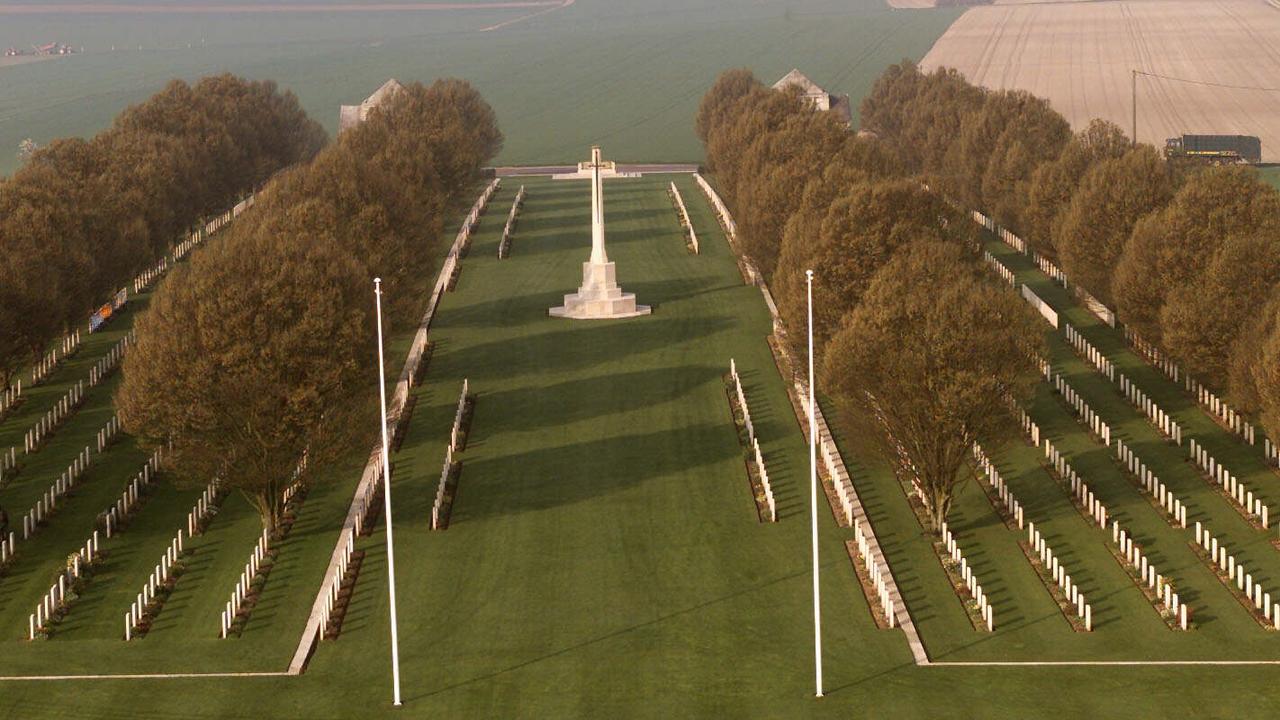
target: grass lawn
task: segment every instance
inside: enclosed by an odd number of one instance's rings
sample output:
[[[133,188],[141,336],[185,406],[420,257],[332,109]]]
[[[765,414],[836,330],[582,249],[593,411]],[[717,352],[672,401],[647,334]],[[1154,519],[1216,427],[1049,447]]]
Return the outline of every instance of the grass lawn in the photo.
[[[876,629],[842,546],[852,531],[837,528],[824,504],[820,508],[827,698],[813,698],[806,449],[765,342],[770,320],[756,290],[741,283],[730,250],[690,179],[678,179],[703,244],[703,255],[687,254],[661,177],[607,182],[609,250],[624,288],[655,308],[652,316],[617,322],[556,321],[544,312],[576,287],[589,246],[587,185],[526,179],[529,194],[509,259],[496,259],[497,235],[519,183],[503,183],[432,329],[435,351],[406,439],[393,462],[404,710],[391,709],[383,525],[360,545],[367,553],[341,637],[321,644],[304,676],[290,677],[0,683],[4,711],[15,716],[387,717],[1011,717],[1257,717],[1274,713],[1278,701],[1264,692],[1273,668],[1160,666],[916,667],[900,631]],[[976,484],[968,484],[951,524],[996,605],[996,634],[973,630],[893,476],[845,450],[846,461],[934,661],[1276,658],[1276,636],[1259,629],[1186,547],[1189,533],[1171,528],[1052,394],[1043,388],[1029,408],[1034,417],[1198,609],[1195,632],[1168,631],[1107,550],[1106,535],[1086,524],[1039,461],[1042,455],[1021,441],[988,448],[1016,494],[1095,605],[1095,633],[1073,633]],[[294,567],[277,567],[244,638],[223,642],[212,639],[227,573],[235,574],[252,541],[251,523],[231,507],[204,540],[220,545],[179,586],[154,635],[128,647],[104,633],[113,613],[86,612],[62,637],[43,644],[1,643],[0,667],[29,671],[284,669],[316,587],[359,465],[353,461],[339,481],[314,490],[292,535]],[[1277,554],[1233,519],[1223,500],[1197,490],[1180,454],[1057,342],[1053,362],[1203,519],[1262,567]],[[731,356],[738,362],[779,501],[780,523],[758,523],[721,379]],[[462,378],[478,399],[449,530],[430,531],[429,511]],[[162,527],[187,500],[158,493],[140,516]],[[141,569],[166,539],[129,528]],[[1035,286],[1084,332],[1098,333],[1065,297]],[[1039,283],[1029,268],[1017,266],[1024,280]],[[104,576],[104,596],[118,583]]]
[[[1262,176],[1265,180],[1280,189],[1280,166],[1273,166],[1266,166],[1259,169]]]
[[[907,57],[920,59],[957,16],[960,10],[894,11],[881,0],[791,0],[781,3],[752,0],[579,0],[569,8],[493,32],[476,30],[524,14],[527,10],[278,14],[6,15],[0,21],[0,48],[56,40],[85,48],[84,54],[0,70],[0,175],[14,171],[18,143],[29,136],[41,144],[62,136],[89,136],[105,128],[121,110],[150,96],[170,80],[227,71],[255,79],[271,79],[297,95],[310,116],[335,133],[340,104],[358,104],[391,76],[406,82],[457,76],[472,81],[493,105],[508,139],[498,163],[575,162],[591,142],[605,142],[616,159],[636,161],[699,161],[703,155],[690,123],[700,98],[722,69],[748,65],[770,84],[796,66],[832,92],[850,93],[854,109],[886,66]]]

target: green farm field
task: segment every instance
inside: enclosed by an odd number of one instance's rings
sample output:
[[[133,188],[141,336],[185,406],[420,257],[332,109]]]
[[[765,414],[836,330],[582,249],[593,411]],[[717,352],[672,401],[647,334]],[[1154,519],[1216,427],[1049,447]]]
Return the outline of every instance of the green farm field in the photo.
[[[973,629],[894,477],[843,449],[855,482],[934,665],[917,667],[900,630],[877,630],[842,544],[853,532],[838,526],[820,498],[823,609],[827,698],[813,700],[806,447],[765,340],[771,323],[758,291],[743,284],[731,249],[690,178],[677,177],[702,242],[702,255],[688,254],[664,188],[671,175],[606,182],[609,249],[623,287],[656,308],[650,317],[591,324],[551,319],[545,312],[577,284],[590,241],[586,183],[506,179],[431,330],[436,348],[406,437],[393,462],[404,709],[391,708],[383,525],[358,545],[366,554],[340,637],[321,643],[302,677],[119,679],[0,682],[1,714],[14,717],[848,717],[943,718],[1114,717],[1267,717],[1278,705],[1266,692],[1275,665],[1164,665],[1151,662],[1280,660],[1274,633],[1263,630],[1187,546],[1189,532],[1172,528],[1046,385],[1028,410],[1196,610],[1194,631],[1170,631],[1106,547],[1110,536],[1088,525],[1025,442],[988,449],[1013,489],[1094,605],[1094,633],[1074,633],[975,482],[964,489],[951,524],[997,608],[995,634]],[[101,573],[54,639],[32,646],[17,639],[40,583],[0,581],[3,667],[19,673],[278,671],[287,666],[359,469],[355,459],[307,497],[303,515],[266,587],[271,600],[239,639],[215,640],[221,567],[234,574],[254,530],[230,508],[213,523],[205,570],[170,601],[154,634],[127,646],[113,637],[115,619],[133,586]],[[1280,554],[1241,518],[1121,396],[1059,341],[1051,342],[1053,363],[1189,506],[1269,587],[1280,574]],[[988,246],[1219,456],[1270,500],[1278,483],[1255,448],[1234,441],[1023,258],[993,240]],[[758,522],[722,382],[730,357],[740,368],[779,503],[779,523]],[[477,399],[449,529],[431,532],[427,519],[463,378]],[[110,565],[158,555],[190,497],[160,491],[122,537]],[[529,192],[508,260],[495,258],[503,219],[521,181]],[[53,549],[40,562],[55,568],[61,549]],[[138,458],[124,458],[119,483]]]
[[[1280,189],[1280,166],[1267,166],[1260,169],[1260,173],[1265,180]]]
[[[921,58],[959,13],[953,10],[893,11],[880,0],[798,0],[791,2],[647,0],[579,0],[567,8],[485,33],[479,29],[522,17],[524,10],[250,14],[88,14],[64,12],[54,3],[47,14],[0,15],[0,48],[56,41],[84,48],[84,54],[0,69],[0,176],[14,171],[19,141],[29,137],[42,144],[58,137],[93,135],[127,105],[142,101],[176,76],[190,80],[223,70],[256,79],[270,79],[295,92],[310,115],[335,133],[339,104],[357,104],[389,78],[427,82],[450,75],[472,81],[496,110],[507,140],[500,164],[575,162],[591,142],[606,142],[615,158],[631,161],[699,161],[703,155],[690,123],[701,95],[723,68],[748,66],[769,83],[798,66],[830,91],[850,93],[855,106],[884,67],[905,57]],[[195,4],[216,6],[223,0]]]

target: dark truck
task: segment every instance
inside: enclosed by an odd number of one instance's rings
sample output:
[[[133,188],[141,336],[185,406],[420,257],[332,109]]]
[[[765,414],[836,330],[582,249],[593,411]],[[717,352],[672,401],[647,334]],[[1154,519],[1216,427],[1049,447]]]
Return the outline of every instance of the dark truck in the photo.
[[[1185,134],[1179,137],[1169,138],[1166,142],[1165,153],[1166,159],[1183,158],[1201,160],[1216,164],[1229,163],[1248,163],[1255,164],[1261,162],[1261,143],[1259,137],[1242,135],[1191,135]]]

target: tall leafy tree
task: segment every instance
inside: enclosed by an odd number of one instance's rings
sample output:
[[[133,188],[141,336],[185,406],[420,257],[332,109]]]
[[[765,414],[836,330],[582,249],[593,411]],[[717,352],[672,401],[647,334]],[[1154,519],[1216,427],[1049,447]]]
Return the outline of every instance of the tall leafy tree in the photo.
[[[1131,143],[1118,126],[1108,121],[1095,119],[1083,130],[1071,138],[1056,159],[1042,164],[1033,172],[1027,188],[1026,205],[1022,214],[1021,228],[1024,239],[1030,242],[1043,254],[1055,256],[1057,249],[1053,242],[1054,224],[1069,205],[1083,175],[1097,163],[1122,156],[1131,148]]]
[[[143,268],[157,261],[201,216],[221,211],[281,168],[311,158],[326,140],[322,129],[307,118],[292,95],[280,92],[272,83],[257,83],[226,75],[205,79],[193,86],[176,80],[151,98],[120,113],[110,129],[89,140],[60,140],[36,150],[0,192],[0,256],[13,256],[6,272],[23,277],[4,284],[11,307],[27,307],[29,319],[18,332],[29,352],[37,354],[60,333],[77,324]]]
[[[820,279],[814,286],[814,345],[821,353],[850,310],[858,306],[876,274],[901,248],[915,241],[932,240],[956,245],[958,254],[973,256],[972,224],[966,222],[938,197],[911,180],[888,180],[844,187],[827,208],[815,235],[796,232],[785,237],[780,263],[772,287],[779,310],[794,342],[803,344],[807,312],[806,269],[814,269]]]
[[[1166,163],[1152,147],[1143,144],[1118,157],[1100,161],[1084,174],[1068,205],[1056,220],[1053,238],[1063,268],[1072,281],[1108,305],[1114,303],[1111,288],[1115,268],[1137,221],[1168,203],[1174,192],[1174,181]]]
[[[1247,411],[1257,412],[1264,428],[1280,428],[1280,293],[1266,306],[1252,325],[1252,329],[1259,332],[1251,335],[1247,333],[1241,336],[1238,359],[1234,360],[1233,376],[1241,375],[1245,381],[1232,384]]]
[[[1138,222],[1117,266],[1112,288],[1121,317],[1151,341],[1161,342],[1160,315],[1170,291],[1188,284],[1202,275],[1225,240],[1232,235],[1275,232],[1280,223],[1280,193],[1266,184],[1250,168],[1216,167],[1200,171],[1188,178],[1168,205]]]
[[[928,74],[922,73],[912,61],[904,61],[887,69],[877,80],[871,92],[860,104],[861,127],[885,142],[897,156],[899,164],[908,172],[926,174],[939,183],[946,152],[959,132],[963,117],[980,109],[986,100],[986,91],[969,84],[959,72],[949,68],[939,68]]]
[[[745,159],[744,151],[757,139],[778,130],[792,117],[798,114],[812,112],[794,92],[778,92],[758,85],[732,103],[726,111],[726,119],[715,128],[707,141],[706,152],[709,165],[714,169],[721,188],[733,209],[737,211],[740,206],[736,193]]]
[[[345,248],[325,238],[305,239],[261,226],[237,231],[200,252],[159,288],[148,311],[137,320],[137,342],[124,362],[124,380],[115,397],[123,425],[146,446],[172,446],[166,462],[182,481],[201,485],[215,478],[241,492],[260,514],[265,531],[275,533],[283,516],[282,494],[304,452],[315,465],[359,439],[353,428],[372,427],[372,422],[357,422],[369,409],[376,384],[369,276]]]
[[[1059,156],[1071,137],[1070,126],[1062,116],[1052,109],[1047,100],[1023,93],[1015,93],[1010,95],[993,95],[991,102],[1010,102],[1015,106],[1005,127],[996,140],[981,181],[983,204],[1004,226],[1022,229],[1024,225],[1024,212],[1027,207],[1032,176],[1039,167]]]
[[[823,363],[822,382],[840,406],[854,437],[892,466],[899,478],[916,487],[935,531],[946,520],[957,490],[968,476],[966,466],[974,441],[997,442],[1018,432],[1009,401],[1028,397],[1039,378],[1034,356],[1043,350],[1043,332],[1032,310],[1007,288],[998,285],[954,244],[926,241],[907,246],[876,274],[861,303],[851,311],[830,344]]]
[[[280,174],[263,192],[252,213],[242,217],[226,237],[197,252],[193,262],[163,284],[149,311],[137,321],[138,343],[127,359],[117,401],[125,427],[149,445],[173,444],[168,463],[178,477],[202,483],[216,477],[240,491],[259,509],[265,529],[274,532],[280,521],[282,491],[303,452],[313,464],[368,437],[360,429],[374,427],[371,400],[376,397],[376,367],[372,362],[371,278],[383,276],[391,327],[402,324],[422,301],[444,214],[453,200],[474,189],[472,184],[502,141],[487,105],[464,85],[451,81],[429,87],[413,86],[311,162]]]
[[[767,278],[772,274],[777,263],[784,227],[799,205],[806,183],[828,163],[849,136],[848,130],[836,116],[830,113],[804,112],[789,116],[776,131],[759,136],[744,152],[735,192],[736,208],[735,218],[744,248]]]
[[[704,94],[695,118],[695,132],[700,141],[707,145],[711,136],[727,119],[732,117],[730,111],[734,103],[754,89],[762,87],[751,71],[745,68],[737,68],[722,72],[710,89]]]
[[[1274,288],[1269,298],[1260,308],[1242,319],[1240,329],[1231,348],[1228,363],[1228,391],[1231,402],[1237,409],[1247,415],[1256,416],[1262,412],[1263,404],[1259,384],[1268,369],[1264,367],[1263,348],[1280,326],[1280,287]],[[1272,423],[1280,419],[1280,406],[1272,406],[1271,421],[1262,423],[1267,428],[1280,427]]]
[[[1164,348],[1188,372],[1219,391],[1229,390],[1229,370],[1232,352],[1242,332],[1280,285],[1280,238],[1272,234],[1233,235],[1226,239],[1203,273],[1189,282],[1170,291],[1160,317]]]

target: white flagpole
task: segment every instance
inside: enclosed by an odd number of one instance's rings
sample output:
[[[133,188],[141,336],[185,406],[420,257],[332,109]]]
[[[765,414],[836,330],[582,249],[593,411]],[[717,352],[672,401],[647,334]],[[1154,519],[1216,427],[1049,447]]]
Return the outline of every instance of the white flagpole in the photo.
[[[398,631],[392,521],[391,502],[391,477],[389,461],[389,444],[387,424],[387,411],[385,387],[385,371],[383,353],[383,340],[380,278],[374,278],[375,288],[378,343],[379,385],[384,496],[384,513],[386,521],[386,541],[388,562],[391,645],[394,706],[401,706],[399,662],[398,651]]]
[[[817,461],[816,389],[814,373],[813,314],[812,293],[813,270],[807,270],[808,326],[808,368],[809,422],[811,477],[812,553],[813,571],[814,654],[815,670],[816,697],[823,697],[823,683],[821,637],[818,531],[818,507],[817,500],[818,484]]]

